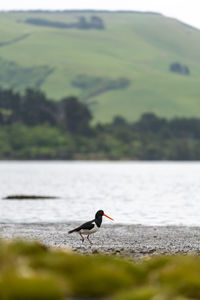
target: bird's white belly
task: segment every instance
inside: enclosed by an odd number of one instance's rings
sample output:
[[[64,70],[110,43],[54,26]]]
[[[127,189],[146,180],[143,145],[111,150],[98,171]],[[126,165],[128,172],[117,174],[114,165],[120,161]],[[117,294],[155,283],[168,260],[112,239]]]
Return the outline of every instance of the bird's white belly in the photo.
[[[99,230],[99,226],[98,228],[96,224],[95,224],[94,228],[90,229],[92,230],[83,229],[79,232],[81,232],[81,234],[85,235],[89,235],[94,233],[98,231]]]

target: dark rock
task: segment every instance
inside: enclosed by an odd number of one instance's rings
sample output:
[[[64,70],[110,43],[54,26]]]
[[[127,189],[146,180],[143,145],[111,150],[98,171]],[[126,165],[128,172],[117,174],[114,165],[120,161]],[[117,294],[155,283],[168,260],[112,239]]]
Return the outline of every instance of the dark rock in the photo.
[[[35,200],[40,199],[58,199],[58,197],[52,196],[48,196],[32,195],[10,195],[2,199],[7,200],[33,200],[37,199]]]

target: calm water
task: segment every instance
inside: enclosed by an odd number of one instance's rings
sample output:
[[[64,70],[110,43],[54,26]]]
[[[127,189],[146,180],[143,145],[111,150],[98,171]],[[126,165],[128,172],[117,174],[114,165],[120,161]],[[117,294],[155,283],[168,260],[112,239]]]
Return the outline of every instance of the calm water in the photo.
[[[191,163],[138,162],[0,162],[0,222],[65,222],[90,220],[98,209],[102,209],[109,215],[115,219],[115,223],[155,225],[179,224],[188,225],[200,225],[200,163],[195,162]],[[51,200],[3,200],[2,198],[11,194],[48,195],[61,197],[59,199]],[[106,223],[112,222],[105,218]]]

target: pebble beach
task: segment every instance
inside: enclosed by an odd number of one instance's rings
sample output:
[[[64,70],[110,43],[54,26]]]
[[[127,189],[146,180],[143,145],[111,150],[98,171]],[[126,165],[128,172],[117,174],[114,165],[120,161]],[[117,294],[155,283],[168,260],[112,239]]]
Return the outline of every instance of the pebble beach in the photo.
[[[73,251],[86,254],[94,253],[111,254],[127,256],[134,258],[139,258],[163,254],[200,254],[200,227],[170,226],[153,226],[131,225],[103,225],[98,232],[90,236],[93,244],[91,247],[86,239],[83,244],[78,233],[68,234],[69,230],[77,226],[79,224],[51,223],[15,224],[11,223],[7,224],[0,224],[0,236],[4,239],[13,239],[17,238],[29,240],[36,240],[47,246],[60,247],[70,249]]]

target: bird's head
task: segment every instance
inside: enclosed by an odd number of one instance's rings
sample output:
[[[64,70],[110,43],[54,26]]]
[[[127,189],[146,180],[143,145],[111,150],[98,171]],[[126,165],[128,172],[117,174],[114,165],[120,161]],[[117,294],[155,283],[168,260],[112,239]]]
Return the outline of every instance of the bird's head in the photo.
[[[102,218],[104,216],[112,220],[113,222],[114,220],[112,218],[105,214],[103,210],[99,210],[99,212],[98,210],[95,216],[95,219]]]

